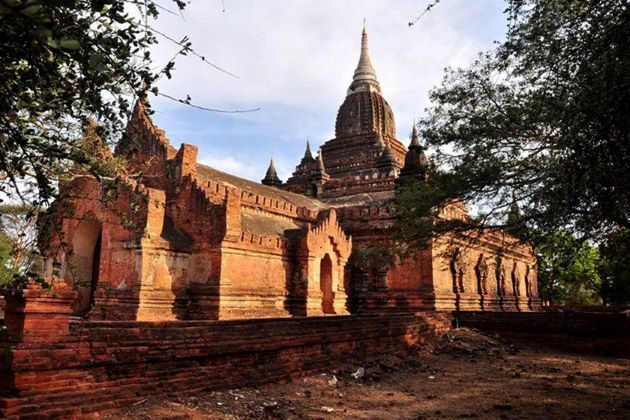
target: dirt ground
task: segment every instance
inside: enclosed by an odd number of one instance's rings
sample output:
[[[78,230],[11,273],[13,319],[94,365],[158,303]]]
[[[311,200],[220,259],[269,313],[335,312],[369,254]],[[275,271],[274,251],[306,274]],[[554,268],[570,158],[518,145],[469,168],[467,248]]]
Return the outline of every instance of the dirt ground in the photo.
[[[630,359],[578,354],[482,334],[466,329],[458,329],[444,336],[433,345],[415,349],[403,357],[383,356],[360,362],[349,362],[334,371],[311,376],[282,384],[271,384],[252,389],[236,389],[191,396],[176,396],[141,402],[135,406],[107,414],[108,419],[305,419],[414,419],[457,418],[502,419],[542,419],[586,418],[593,419],[630,419]]]

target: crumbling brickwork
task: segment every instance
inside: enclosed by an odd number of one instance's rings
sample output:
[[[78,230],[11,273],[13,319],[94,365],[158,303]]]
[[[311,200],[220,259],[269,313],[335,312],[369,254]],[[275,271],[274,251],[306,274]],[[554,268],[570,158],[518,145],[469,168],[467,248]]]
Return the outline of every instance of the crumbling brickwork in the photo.
[[[385,352],[395,354],[420,343],[438,333],[449,329],[450,318],[431,315],[400,314],[388,316],[347,316],[323,318],[303,317],[213,322],[201,321],[142,322],[136,321],[86,321],[70,318],[76,291],[58,280],[54,285],[55,292],[33,284],[7,298],[7,321],[10,333],[8,338],[0,333],[0,418],[77,418],[91,413],[102,412],[144,400],[149,396],[178,392],[192,392],[235,387],[254,386],[268,382],[293,378],[328,369],[351,354],[357,359]]]

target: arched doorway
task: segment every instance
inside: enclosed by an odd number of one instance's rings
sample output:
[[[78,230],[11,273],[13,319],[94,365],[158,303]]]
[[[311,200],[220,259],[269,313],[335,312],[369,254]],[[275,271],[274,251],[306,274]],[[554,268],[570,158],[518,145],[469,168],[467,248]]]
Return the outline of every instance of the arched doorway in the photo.
[[[102,233],[101,224],[96,221],[84,221],[79,223],[73,236],[72,245],[73,251],[68,269],[71,278],[77,283],[80,296],[79,306],[76,309],[79,314],[86,314],[90,309],[93,304],[94,298],[94,294],[98,281],[99,274]]]
[[[325,254],[320,263],[320,286],[322,294],[322,310],[324,314],[334,314],[334,294],[332,286],[332,261],[329,255]]]

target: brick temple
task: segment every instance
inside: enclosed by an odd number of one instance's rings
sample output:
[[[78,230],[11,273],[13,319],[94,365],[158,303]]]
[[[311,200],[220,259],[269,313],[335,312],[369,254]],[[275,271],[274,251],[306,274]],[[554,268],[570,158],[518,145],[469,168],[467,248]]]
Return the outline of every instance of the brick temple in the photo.
[[[500,231],[486,232],[473,238],[440,237],[404,260],[366,259],[380,246],[387,247],[397,222],[394,212],[396,190],[408,182],[423,182],[427,176],[427,160],[414,123],[408,148],[396,136],[394,113],[384,97],[368,52],[368,34],[363,29],[359,62],[336,119],[334,138],[324,142],[315,157],[308,146],[291,177],[282,183],[272,163],[260,184],[197,163],[198,147],[184,143],[177,150],[151,119],[144,103],[138,100],[125,134],[114,153],[127,159],[132,175],[129,187],[120,189],[115,197],[93,178],[79,175],[61,189],[73,212],[58,212],[59,235],[52,235],[48,248],[48,276],[53,274],[53,261],[61,262],[60,277],[84,281],[77,311],[93,320],[192,320],[258,318],[358,313],[392,310],[531,310],[539,305],[533,250]],[[453,203],[441,211],[444,217],[467,218],[467,209],[463,203]]]
[[[150,118],[146,102],[139,101],[113,156],[128,161],[129,174],[126,180],[102,179],[79,173],[59,187],[61,199],[49,210],[48,225],[40,237],[49,289],[32,280],[11,291],[5,291],[4,319],[0,319],[0,418],[77,418],[145,401],[148,396],[248,386],[289,379],[331,368],[343,360],[404,351],[450,329],[452,319],[467,310],[473,323],[486,321],[520,331],[525,324],[544,330],[540,310],[533,250],[503,232],[481,229],[469,235],[442,235],[404,257],[390,257],[391,236],[399,224],[395,214],[397,190],[415,182],[425,182],[430,174],[421,141],[414,126],[408,148],[397,138],[393,111],[384,98],[368,53],[367,33],[364,28],[359,63],[337,116],[335,138],[325,142],[314,157],[309,145],[291,177],[282,183],[272,163],[260,184],[197,163],[197,147],[185,143],[177,150]],[[100,159],[112,159],[110,150],[101,147],[94,127],[88,127],[86,143]],[[442,218],[467,219],[466,205],[457,201],[441,209]]]

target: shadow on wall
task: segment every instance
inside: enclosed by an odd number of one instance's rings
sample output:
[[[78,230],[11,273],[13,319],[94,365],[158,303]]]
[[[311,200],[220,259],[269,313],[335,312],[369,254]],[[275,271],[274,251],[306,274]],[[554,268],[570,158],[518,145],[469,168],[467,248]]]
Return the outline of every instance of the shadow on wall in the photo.
[[[301,317],[307,315],[307,295],[308,291],[307,274],[304,268],[306,263],[300,255],[299,250],[301,237],[303,233],[301,229],[293,229],[284,231],[290,245],[283,250],[283,265],[285,273],[285,283],[286,297],[284,301],[284,309],[293,317]]]
[[[367,290],[368,278],[368,273],[362,268],[357,260],[357,256],[356,252],[353,252],[349,262],[345,268],[344,286],[348,294],[347,309],[351,314],[358,313],[360,308],[362,307],[361,302],[361,298]]]
[[[4,309],[5,311],[6,302],[3,296],[0,295],[0,326],[1,328],[4,324],[4,320],[5,314]]]
[[[187,314],[182,314],[180,307],[176,301],[173,305],[173,312],[178,319],[199,320],[215,320],[219,319],[219,295],[220,291],[219,280],[212,278],[206,283],[200,284],[192,283],[187,286],[185,292],[185,296],[181,296],[182,299],[188,298]],[[178,293],[174,289],[173,293]]]

